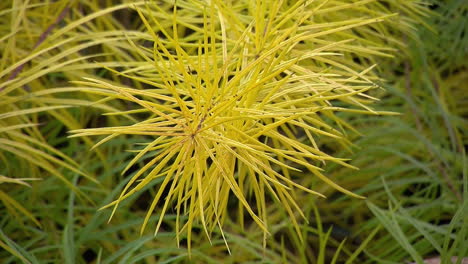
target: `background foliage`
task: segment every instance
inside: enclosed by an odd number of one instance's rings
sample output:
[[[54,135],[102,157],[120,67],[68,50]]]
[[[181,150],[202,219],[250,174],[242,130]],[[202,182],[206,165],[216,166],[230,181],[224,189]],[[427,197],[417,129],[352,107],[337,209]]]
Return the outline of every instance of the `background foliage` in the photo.
[[[467,207],[468,183],[466,153],[468,124],[467,17],[468,7],[462,0],[428,1],[427,5],[414,1],[387,0],[343,1],[280,1],[276,31],[269,31],[267,15],[276,6],[268,1],[212,1],[212,5],[199,1],[178,1],[176,10],[173,1],[158,1],[156,6],[144,1],[28,1],[8,0],[0,3],[0,164],[0,242],[2,263],[230,263],[403,263],[435,257],[447,264],[453,256],[468,256],[468,226]],[[151,160],[152,153],[145,153],[125,173],[121,173],[151,138],[144,135],[120,135],[90,150],[101,138],[91,138],[81,129],[128,126],[149,118],[133,100],[121,100],[110,87],[128,87],[140,92],[150,88],[148,80],[162,81],[146,57],[152,58],[154,38],[148,28],[158,28],[155,33],[163,40],[160,47],[175,47],[163,34],[174,36],[174,23],[186,54],[196,54],[200,43],[213,44],[214,62],[223,60],[223,40],[236,40],[247,34],[252,41],[242,44],[245,51],[273,50],[275,39],[289,39],[304,33],[319,34],[311,39],[297,39],[295,45],[275,43],[287,49],[274,55],[281,70],[274,78],[276,82],[292,72],[299,76],[304,69],[321,74],[320,84],[326,87],[341,84],[350,89],[364,89],[366,97],[351,98],[349,92],[331,91],[339,100],[332,100],[333,106],[385,113],[392,111],[401,115],[380,115],[341,111],[320,121],[334,127],[339,139],[295,130],[294,140],[312,146],[333,157],[350,159],[349,164],[360,169],[354,170],[336,163],[309,161],[323,169],[326,176],[345,189],[368,198],[363,200],[342,193],[308,172],[293,172],[288,176],[300,185],[326,195],[326,199],[296,189],[286,190],[302,210],[303,218],[297,210],[288,210],[270,194],[246,195],[246,201],[254,207],[267,224],[268,234],[242,210],[237,195],[227,193],[222,229],[213,228],[208,239],[202,221],[190,220],[191,214],[178,213],[176,209],[170,209],[161,217],[161,206],[148,216],[148,226],[155,227],[160,219],[161,226],[156,238],[149,232],[139,233],[147,211],[163,179],[157,178],[123,201],[109,223],[110,210],[97,210],[115,200],[133,176]],[[177,218],[193,223],[191,237],[178,232]],[[280,64],[296,56],[307,56],[309,50],[317,52],[312,59],[300,61],[290,65]],[[81,131],[83,138],[69,137],[71,130]],[[247,63],[256,59],[247,52],[241,53]],[[175,81],[180,73],[174,72],[164,74]],[[219,11],[225,19],[225,24],[214,18]],[[259,64],[254,79],[261,75],[263,64]],[[287,79],[284,87],[294,87],[295,83]],[[234,41],[224,44],[234,51]],[[381,99],[377,102],[368,100],[370,96]],[[143,23],[143,18],[148,18],[149,27]]]

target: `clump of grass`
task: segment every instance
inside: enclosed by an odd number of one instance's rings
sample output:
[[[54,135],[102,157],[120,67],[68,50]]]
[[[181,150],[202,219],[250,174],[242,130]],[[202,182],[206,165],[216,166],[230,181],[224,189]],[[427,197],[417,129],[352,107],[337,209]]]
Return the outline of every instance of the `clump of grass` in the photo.
[[[370,234],[374,235],[372,241],[358,258],[360,263],[385,263],[420,262],[431,259],[437,259],[444,263],[450,263],[450,259],[466,256],[466,241],[468,223],[466,219],[467,171],[465,150],[466,138],[466,98],[461,92],[466,86],[462,81],[466,73],[466,65],[451,53],[438,53],[434,43],[443,43],[447,51],[463,42],[463,38],[451,36],[452,41],[441,41],[449,36],[445,33],[456,31],[461,25],[454,20],[450,24],[444,15],[449,13],[457,17],[462,8],[459,1],[444,1],[432,7],[438,15],[426,20],[434,31],[422,27],[415,40],[408,38],[406,53],[410,56],[406,59],[395,60],[396,66],[386,68],[393,71],[387,76],[385,99],[375,109],[383,108],[401,113],[398,117],[382,117],[356,116],[349,123],[361,131],[367,131],[363,137],[351,139],[361,148],[353,156],[353,164],[361,169],[350,177],[347,171],[337,166],[329,167],[331,173],[342,186],[352,186],[356,193],[367,197],[366,203],[338,195],[332,190],[324,193],[334,198],[317,204],[322,215],[321,221],[344,228],[349,235],[343,249],[356,248],[349,240],[362,240]],[[303,196],[301,204],[311,203],[315,201]],[[467,54],[461,49],[456,49],[455,54]],[[350,116],[342,116],[348,121]],[[443,35],[440,39],[436,32]]]
[[[418,39],[412,28],[426,9],[419,2],[398,0],[380,1],[210,1],[212,5],[199,1],[168,1],[155,2],[131,1],[116,5],[107,1],[1,2],[0,15],[11,21],[0,26],[2,56],[0,66],[0,95],[6,99],[0,105],[1,155],[7,166],[1,168],[2,213],[9,211],[0,221],[0,246],[9,252],[0,252],[6,263],[14,263],[19,258],[26,262],[120,262],[189,261],[187,252],[166,243],[174,238],[191,248],[192,261],[207,263],[244,261],[329,263],[421,259],[431,252],[441,254],[443,258],[464,254],[459,242],[464,240],[466,224],[459,221],[464,209],[458,201],[467,191],[461,191],[460,152],[466,139],[463,117],[466,113],[462,83],[466,78],[459,52],[464,40],[457,36],[447,46],[457,55],[439,54],[438,67],[424,65],[426,59],[411,55],[403,78],[392,84],[403,89],[391,89],[380,108],[416,116],[416,124],[409,118],[384,118],[370,106],[382,92],[376,85],[380,80],[374,69],[378,57],[392,57],[393,47],[404,48],[402,55],[417,54],[426,48],[437,53],[430,41],[415,42],[416,49],[406,47],[408,40]],[[112,213],[113,225],[106,225],[106,212],[76,200],[83,192],[100,206],[120,208]],[[100,185],[77,178],[80,167],[93,172]],[[84,153],[94,143],[87,135],[106,136],[96,147],[97,158]],[[445,6],[443,14],[463,15],[462,1],[452,1],[453,12]],[[146,225],[159,227],[159,237],[140,236]],[[362,200],[336,193],[349,191],[371,198],[367,209]],[[90,127],[76,132],[87,144],[64,137],[65,131]],[[448,39],[463,26],[440,18],[452,27],[442,39]],[[31,177],[44,179],[27,189],[20,180]],[[351,170],[347,160],[338,157],[356,158],[353,164],[362,171]],[[351,142],[362,147],[354,156],[349,153]],[[33,165],[25,156],[35,152]],[[223,244],[227,241],[231,247],[230,257]],[[68,80],[78,80],[78,85],[68,86]],[[402,230],[411,235],[403,236],[392,230]],[[387,63],[381,72],[393,72]],[[359,141],[358,130],[368,135]],[[97,111],[107,112],[105,117],[97,117]],[[444,207],[444,216],[434,214]],[[446,60],[443,56],[459,58],[455,61]],[[329,200],[320,199],[320,195],[332,196]],[[411,83],[410,94],[404,84]],[[145,218],[142,229],[140,218]]]
[[[319,31],[311,30],[308,20],[323,6],[319,5],[310,11],[308,3],[304,2],[285,8],[279,3],[268,5],[260,1],[246,15],[252,19],[245,22],[237,20],[226,6],[220,3],[209,5],[199,4],[192,7],[202,15],[198,20],[202,27],[180,22],[177,5],[169,13],[151,4],[137,11],[147,31],[144,40],[151,43],[152,49],[142,46],[130,39],[136,58],[145,62],[139,68],[120,71],[108,68],[111,72],[145,85],[145,90],[90,78],[76,83],[84,87],[83,91],[105,96],[105,100],[116,99],[130,101],[132,109],[111,115],[147,115],[144,119],[131,125],[75,130],[73,136],[87,136],[106,135],[95,147],[121,135],[144,135],[149,139],[125,169],[123,174],[145,156],[151,156],[126,185],[118,199],[104,207],[114,207],[112,216],[119,204],[155,180],[162,179],[142,226],[142,233],[156,207],[164,199],[155,233],[160,228],[165,212],[173,205],[177,213],[176,227],[178,239],[182,231],[186,231],[190,249],[191,228],[197,220],[201,222],[207,236],[217,227],[221,228],[228,214],[227,207],[231,192],[240,202],[238,214],[241,220],[245,210],[264,232],[268,234],[267,197],[272,197],[283,205],[300,234],[296,213],[302,210],[293,197],[293,188],[317,195],[322,195],[295,182],[290,173],[294,171],[308,171],[337,190],[355,197],[360,197],[336,184],[322,173],[321,163],[333,162],[352,169],[345,159],[334,157],[320,150],[318,140],[327,137],[344,146],[349,144],[344,135],[344,129],[350,127],[345,121],[337,117],[336,112],[349,112],[357,114],[380,114],[366,105],[376,99],[365,93],[378,87],[367,75],[374,65],[359,72],[349,69],[340,57],[349,52],[350,39],[333,42],[328,39],[354,28],[383,21],[384,17],[354,19],[326,25],[326,30]],[[198,32],[188,36],[179,36],[180,27],[189,28]],[[293,14],[301,17],[292,24],[286,23]],[[301,48],[301,43],[314,43],[314,49]],[[188,213],[188,219],[181,224],[180,217],[184,211]],[[298,138],[302,133],[311,144],[306,144]],[[164,15],[168,21],[158,18]]]
[[[28,23],[25,13],[33,13],[31,21],[38,17],[33,8],[41,10],[48,8],[41,4],[15,3],[7,8],[8,3],[2,2],[1,7],[0,19],[7,21],[0,28],[1,41],[0,48],[2,55],[0,62],[0,95],[2,99],[0,103],[0,158],[2,165],[0,169],[0,183],[2,187],[0,191],[0,200],[10,214],[18,218],[24,216],[37,226],[41,226],[35,215],[20,202],[10,195],[20,188],[31,187],[29,182],[42,179],[44,173],[57,177],[62,183],[79,194],[83,198],[84,196],[80,190],[74,186],[59,167],[78,174],[94,181],[89,175],[78,169],[80,165],[61,151],[50,145],[42,134],[39,125],[46,112],[55,113],[71,106],[65,100],[55,105],[46,105],[47,97],[37,92],[38,88],[43,86],[45,81],[38,78],[43,74],[53,71],[53,67],[42,65],[46,70],[40,71],[38,66],[25,70],[27,61],[40,56],[40,52],[29,56],[25,59],[20,57],[28,55],[27,50],[39,46],[39,40],[35,46],[31,45],[32,35],[37,33],[44,24],[53,23],[53,21],[45,19],[38,21],[36,27],[27,27]],[[13,250],[0,240],[0,246],[13,253]],[[22,78],[24,73],[31,75],[26,80]],[[55,3],[54,7],[62,5],[64,3]],[[56,92],[53,88],[48,93],[52,94]],[[54,19],[51,15],[48,19]]]

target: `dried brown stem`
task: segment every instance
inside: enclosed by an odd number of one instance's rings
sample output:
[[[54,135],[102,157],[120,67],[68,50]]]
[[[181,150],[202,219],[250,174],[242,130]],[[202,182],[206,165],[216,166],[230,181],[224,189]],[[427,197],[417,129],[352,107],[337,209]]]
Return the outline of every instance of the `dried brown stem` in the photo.
[[[70,6],[66,6],[61,12],[54,22],[41,34],[38,40],[35,44],[32,50],[36,49],[39,45],[45,41],[47,37],[52,31],[66,16],[70,8]],[[13,70],[8,80],[11,80],[17,77],[17,75],[21,72],[24,67],[26,63],[27,62],[24,62]]]

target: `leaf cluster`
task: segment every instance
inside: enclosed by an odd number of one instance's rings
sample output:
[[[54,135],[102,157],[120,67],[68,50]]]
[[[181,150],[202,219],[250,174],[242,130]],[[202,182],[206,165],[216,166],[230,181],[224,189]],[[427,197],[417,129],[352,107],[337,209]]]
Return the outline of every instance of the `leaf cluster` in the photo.
[[[467,140],[466,105],[466,23],[461,22],[467,7],[459,0],[445,0],[428,7],[417,1],[390,0],[334,1],[217,1],[69,1],[3,1],[0,5],[0,51],[0,210],[2,217],[0,224],[0,259],[11,264],[19,259],[26,263],[117,263],[223,262],[308,263],[399,263],[410,260],[421,262],[425,257],[438,256],[444,261],[467,254],[462,242],[467,239],[466,206],[467,185],[465,148]],[[145,233],[145,226],[153,226],[158,234],[155,238]]]

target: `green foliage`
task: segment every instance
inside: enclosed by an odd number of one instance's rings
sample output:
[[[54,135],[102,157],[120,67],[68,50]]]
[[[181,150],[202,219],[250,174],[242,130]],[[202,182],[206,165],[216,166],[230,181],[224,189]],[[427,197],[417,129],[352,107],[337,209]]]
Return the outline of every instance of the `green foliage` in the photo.
[[[435,257],[448,264],[451,258],[467,256],[468,223],[467,210],[468,180],[466,155],[467,135],[466,4],[461,0],[450,0],[425,3],[404,0],[316,1],[219,0],[207,1],[45,1],[1,1],[0,7],[0,192],[0,259],[2,263],[261,263],[401,263]],[[146,225],[156,227],[157,237],[145,232]]]
[[[155,179],[164,178],[148,211],[142,230],[167,187],[162,216],[174,199],[178,214],[188,210],[189,218],[181,229],[186,229],[190,247],[191,230],[194,220],[200,220],[208,237],[215,226],[224,223],[229,194],[233,193],[241,203],[239,215],[243,215],[242,206],[258,225],[268,234],[265,195],[271,195],[282,204],[295,222],[294,211],[301,211],[288,190],[293,187],[318,194],[294,182],[289,175],[291,171],[302,171],[297,168],[302,167],[332,186],[348,194],[353,194],[335,184],[324,176],[314,160],[323,163],[327,161],[351,167],[342,161],[319,150],[315,137],[330,137],[345,145],[343,133],[329,125],[324,119],[333,120],[342,128],[348,125],[336,117],[334,113],[343,111],[378,114],[362,104],[366,101],[365,92],[376,87],[366,76],[367,68],[359,73],[349,70],[345,73],[346,66],[332,59],[346,52],[341,46],[350,40],[320,43],[322,39],[341,31],[375,22],[381,19],[365,19],[341,22],[337,27],[315,33],[308,25],[296,23],[288,27],[284,25],[290,14],[301,14],[301,20],[308,20],[315,12],[306,12],[307,8],[315,9],[305,4],[296,5],[281,13],[279,4],[270,7],[265,3],[253,8],[262,12],[247,13],[253,23],[237,25],[228,13],[232,8],[221,9],[222,6],[205,6],[198,11],[203,14],[203,29],[200,34],[179,39],[178,14],[175,6],[173,14],[163,14],[170,21],[158,20],[149,5],[146,10],[151,19],[145,18],[142,11],[137,9],[151,40],[152,49],[139,47],[131,40],[134,52],[146,63],[138,69],[124,70],[120,75],[151,86],[145,90],[123,87],[89,78],[77,84],[94,88],[83,91],[104,95],[106,99],[123,99],[139,105],[140,109],[123,112],[120,114],[149,113],[142,121],[126,126],[78,130],[76,136],[109,135],[96,145],[100,145],[120,135],[131,134],[157,137],[143,147],[125,169],[123,174],[147,153],[154,157],[129,181],[118,199],[108,206],[116,205]],[[310,146],[295,139],[298,133],[304,133],[314,143]],[[335,100],[359,106],[364,110],[334,106]],[[331,65],[326,73],[318,73],[313,69],[325,63]],[[252,194],[256,205],[256,212],[248,202],[248,194]],[[162,26],[172,21],[172,35]],[[303,48],[307,46],[315,44],[315,49]],[[184,24],[188,29],[196,25]],[[175,227],[179,233],[179,219]],[[301,41],[307,44],[297,48]],[[163,221],[161,217],[155,232]],[[270,21],[265,25],[259,21]],[[191,43],[185,42],[190,37]]]

